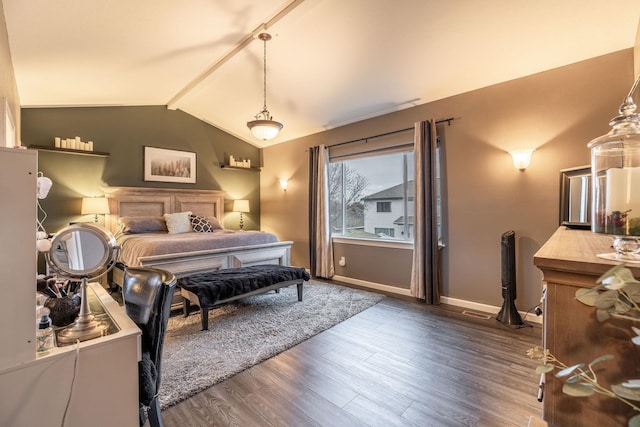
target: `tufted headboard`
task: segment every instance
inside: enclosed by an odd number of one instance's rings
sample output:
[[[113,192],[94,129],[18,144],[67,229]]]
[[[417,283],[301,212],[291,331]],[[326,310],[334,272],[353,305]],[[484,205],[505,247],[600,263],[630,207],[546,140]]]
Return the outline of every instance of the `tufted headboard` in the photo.
[[[102,189],[109,201],[110,214],[106,215],[105,224],[111,232],[115,233],[118,227],[118,219],[123,216],[161,216],[166,213],[173,213],[187,211],[191,211],[196,215],[208,217],[216,217],[223,226],[224,200],[225,191],[217,190],[173,189],[161,188],[126,187],[104,187]]]

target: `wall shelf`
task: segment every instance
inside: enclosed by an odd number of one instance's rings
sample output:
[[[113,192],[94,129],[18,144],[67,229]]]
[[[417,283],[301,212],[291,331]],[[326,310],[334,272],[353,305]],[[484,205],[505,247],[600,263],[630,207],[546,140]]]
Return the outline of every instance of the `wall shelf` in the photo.
[[[49,146],[33,145],[29,145],[29,148],[44,151],[48,151],[62,153],[80,155],[96,156],[101,157],[107,157],[111,154],[107,152],[93,151],[89,151],[70,149],[53,147]]]
[[[261,171],[261,168],[255,167],[249,167],[249,168],[234,166],[223,164],[221,164],[220,167],[222,168],[238,170],[250,171],[259,172]]]

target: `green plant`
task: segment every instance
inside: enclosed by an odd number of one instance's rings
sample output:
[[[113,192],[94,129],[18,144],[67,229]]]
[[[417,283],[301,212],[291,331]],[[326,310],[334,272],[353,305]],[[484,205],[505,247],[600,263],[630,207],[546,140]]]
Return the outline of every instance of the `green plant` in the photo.
[[[625,264],[619,264],[609,270],[598,279],[594,288],[582,288],[576,291],[575,296],[577,300],[586,305],[591,306],[596,308],[596,316],[599,321],[605,321],[612,317],[624,318],[636,321],[640,321],[640,282],[635,279],[629,269],[625,267]]]
[[[618,399],[626,404],[639,414],[632,417],[628,422],[628,427],[640,427],[640,408],[631,401],[640,401],[640,380],[630,380],[617,385],[612,385],[610,390],[599,384],[594,365],[613,359],[612,355],[599,356],[587,365],[581,363],[569,366],[559,360],[547,350],[542,350],[537,346],[526,351],[528,356],[543,363],[536,368],[536,374],[549,373],[557,369],[556,378],[566,378],[562,388],[563,393],[576,397],[587,397],[595,394],[599,394]]]
[[[640,379],[631,379],[620,384],[612,385],[610,390],[600,385],[593,366],[614,359],[613,355],[600,356],[587,364],[581,363],[569,366],[560,361],[548,350],[535,347],[527,351],[528,356],[542,362],[536,369],[537,374],[550,373],[557,369],[556,378],[566,378],[562,390],[567,395],[578,397],[584,397],[599,394],[620,400],[639,413],[628,420],[628,427],[640,427],[640,407],[632,401],[640,401]],[[575,296],[579,302],[596,308],[596,316],[600,323],[614,317],[640,321],[640,282],[635,279],[630,271],[623,263],[610,269],[597,280],[594,288],[577,290]],[[634,334],[632,341],[635,345],[640,345],[640,328],[632,327]]]

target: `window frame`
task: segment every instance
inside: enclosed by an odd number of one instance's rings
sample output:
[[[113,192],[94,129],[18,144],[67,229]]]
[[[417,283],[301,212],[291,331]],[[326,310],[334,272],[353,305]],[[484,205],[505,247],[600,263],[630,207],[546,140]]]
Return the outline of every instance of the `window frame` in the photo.
[[[345,194],[346,181],[344,178],[344,163],[353,160],[369,157],[378,157],[395,154],[402,154],[402,191],[403,197],[402,201],[403,209],[402,215],[405,219],[402,232],[402,236],[409,236],[409,219],[408,210],[409,202],[413,201],[415,197],[408,198],[408,194],[409,164],[408,160],[414,155],[413,143],[406,142],[400,147],[397,146],[391,147],[387,150],[375,150],[376,154],[372,154],[372,152],[364,152],[359,155],[355,154],[350,155],[343,158],[330,158],[329,164],[341,163],[343,168],[340,173],[342,197],[339,203],[341,208],[341,231],[339,234],[335,232],[331,231],[331,240],[339,241],[335,239],[357,240],[360,241],[392,243],[391,247],[396,246],[395,244],[400,244],[400,246],[413,245],[413,238],[399,237],[378,238],[346,235],[344,230],[347,230],[347,218],[344,193]],[[389,203],[390,211],[381,213],[392,213],[392,205],[391,201],[382,203]],[[415,173],[412,173],[411,180],[415,179]],[[377,212],[377,201],[376,203],[376,213]]]
[[[376,212],[379,213],[392,213],[391,206],[391,202],[389,201],[377,201],[376,204]],[[380,208],[383,207],[383,209]]]

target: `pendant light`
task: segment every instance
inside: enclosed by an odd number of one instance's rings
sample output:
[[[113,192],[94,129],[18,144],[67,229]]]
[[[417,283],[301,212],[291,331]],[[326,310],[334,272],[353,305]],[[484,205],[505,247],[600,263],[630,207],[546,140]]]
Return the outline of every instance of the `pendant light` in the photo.
[[[284,126],[280,123],[273,120],[267,108],[266,93],[266,42],[271,39],[271,35],[267,33],[262,33],[257,37],[264,42],[264,52],[263,65],[264,76],[263,85],[264,101],[263,110],[255,115],[255,120],[247,122],[247,125],[255,137],[266,141],[275,137]]]

